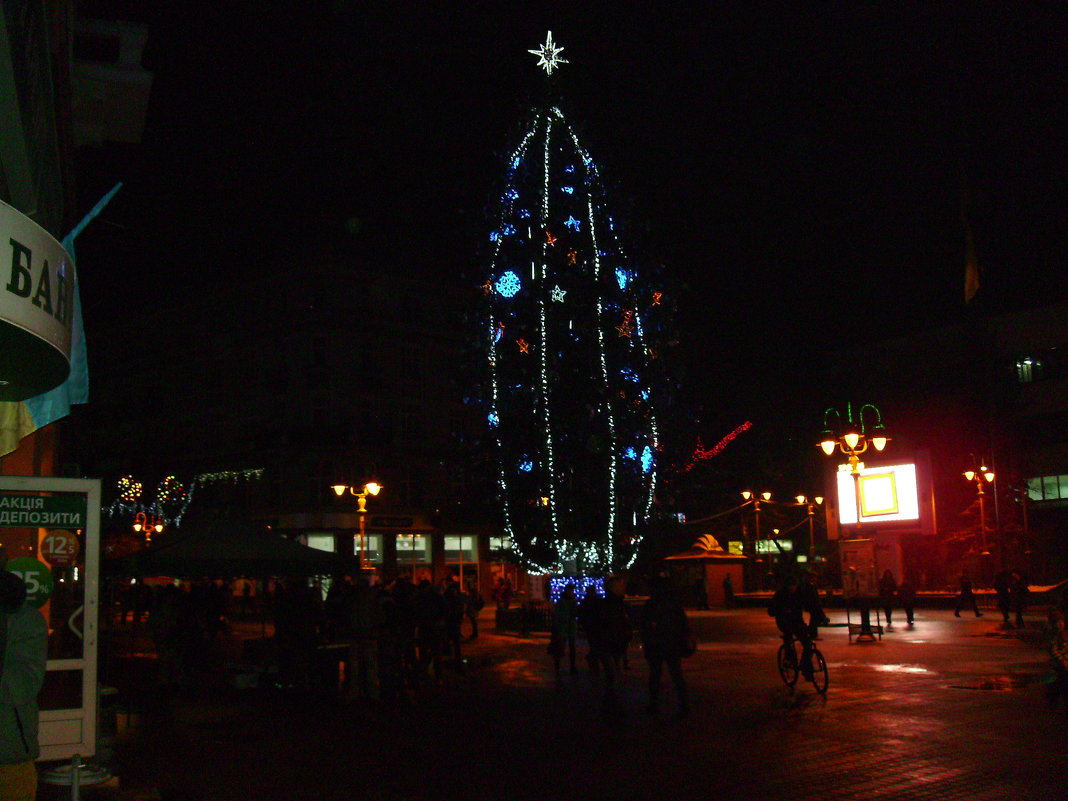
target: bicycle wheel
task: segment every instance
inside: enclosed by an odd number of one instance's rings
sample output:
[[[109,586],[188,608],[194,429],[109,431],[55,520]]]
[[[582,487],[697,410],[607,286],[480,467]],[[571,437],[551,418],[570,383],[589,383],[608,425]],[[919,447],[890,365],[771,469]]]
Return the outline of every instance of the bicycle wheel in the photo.
[[[780,675],[785,684],[789,687],[793,688],[797,681],[798,677],[798,667],[796,653],[794,646],[783,643],[778,650],[777,659],[777,664]]]
[[[811,680],[817,692],[822,695],[826,694],[829,682],[829,675],[825,659],[821,652],[817,649],[813,648],[811,656],[812,677]]]

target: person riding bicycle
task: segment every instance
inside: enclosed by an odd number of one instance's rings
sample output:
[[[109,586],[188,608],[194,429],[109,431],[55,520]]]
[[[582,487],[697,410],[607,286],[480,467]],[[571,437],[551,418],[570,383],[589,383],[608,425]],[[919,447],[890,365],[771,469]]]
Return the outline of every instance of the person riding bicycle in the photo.
[[[795,639],[801,641],[803,649],[800,664],[801,672],[807,680],[812,680],[813,672],[811,657],[813,648],[811,633],[803,615],[806,611],[811,616],[820,613],[813,609],[807,593],[803,591],[798,576],[792,573],[785,576],[779,589],[775,592],[768,609],[768,614],[776,619],[777,626],[782,634],[784,644],[791,645]]]

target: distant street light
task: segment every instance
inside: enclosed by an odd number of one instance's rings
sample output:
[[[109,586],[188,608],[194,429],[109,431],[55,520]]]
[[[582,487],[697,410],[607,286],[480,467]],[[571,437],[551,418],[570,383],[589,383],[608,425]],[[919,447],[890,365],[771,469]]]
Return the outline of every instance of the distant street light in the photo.
[[[816,496],[810,500],[804,494],[800,494],[794,497],[798,506],[805,506],[808,520],[809,536],[809,548],[808,559],[810,564],[814,562],[815,558],[814,547],[814,509],[816,505],[822,505],[824,498],[821,496]]]
[[[761,538],[760,525],[761,500],[770,501],[771,497],[771,491],[761,492],[760,497],[756,497],[752,491],[747,489],[740,492],[745,502],[740,508],[752,504],[754,512],[753,564],[755,566],[762,561],[759,556],[759,551]],[[763,574],[757,567],[758,588],[763,589]],[[743,538],[744,540],[744,523],[743,525]],[[743,548],[745,544],[743,540]]]
[[[161,533],[164,529],[164,525],[160,515],[154,514],[150,516],[143,512],[138,512],[135,516],[135,521],[132,527],[134,532],[143,533],[145,537],[146,544],[150,543],[153,533]]]
[[[360,545],[359,552],[361,569],[367,568],[366,551],[366,500],[368,495],[377,496],[383,487],[375,481],[364,483],[362,490],[357,491],[355,487],[342,484],[336,484],[331,487],[339,498],[347,492],[357,498],[359,518],[359,531]]]

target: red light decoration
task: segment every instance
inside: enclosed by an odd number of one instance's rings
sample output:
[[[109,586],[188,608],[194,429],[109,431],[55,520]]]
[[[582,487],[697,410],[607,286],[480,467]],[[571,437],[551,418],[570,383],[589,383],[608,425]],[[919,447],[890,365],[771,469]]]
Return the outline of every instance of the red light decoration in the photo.
[[[569,266],[575,266],[577,261],[577,252],[574,250],[570,250],[567,255],[567,261]]]
[[[746,421],[731,432],[718,442],[712,449],[704,449],[699,436],[692,456],[691,461],[682,468],[682,472],[688,472],[694,468],[698,462],[708,460],[713,458],[723,451],[727,446],[742,433],[748,430],[752,427],[751,421]]]
[[[652,294],[652,305],[657,306],[661,305],[663,293],[659,291],[654,291]]]
[[[491,281],[487,280],[481,287],[485,295],[492,294],[493,288]]]
[[[520,353],[528,354],[530,351],[530,344],[524,339],[521,338],[516,341],[519,349]]]
[[[548,244],[554,247],[557,241],[557,238],[553,236],[549,230],[546,230],[545,232],[547,239],[547,244]]]

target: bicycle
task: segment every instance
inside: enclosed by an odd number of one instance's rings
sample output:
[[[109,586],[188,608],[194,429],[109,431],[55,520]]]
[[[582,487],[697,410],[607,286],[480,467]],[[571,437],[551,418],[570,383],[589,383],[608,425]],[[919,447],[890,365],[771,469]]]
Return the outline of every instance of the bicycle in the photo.
[[[777,667],[784,682],[789,688],[793,689],[801,672],[799,665],[798,640],[792,639],[789,643],[785,642],[779,646],[777,657]],[[818,694],[826,695],[829,683],[829,675],[825,659],[821,652],[813,644],[810,657],[812,670],[810,680]]]

